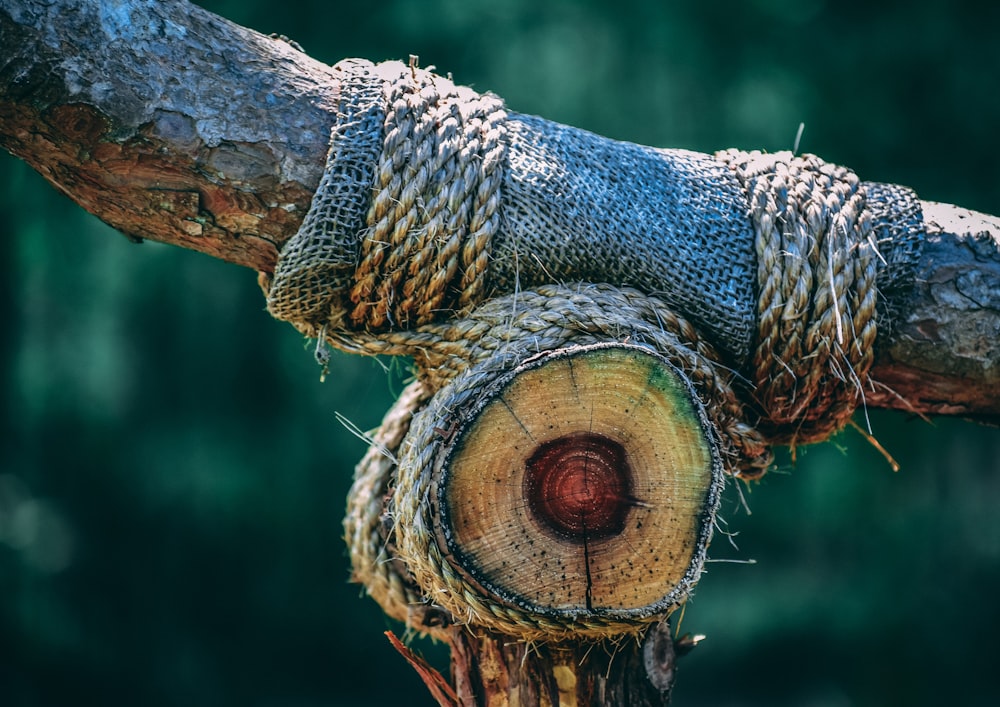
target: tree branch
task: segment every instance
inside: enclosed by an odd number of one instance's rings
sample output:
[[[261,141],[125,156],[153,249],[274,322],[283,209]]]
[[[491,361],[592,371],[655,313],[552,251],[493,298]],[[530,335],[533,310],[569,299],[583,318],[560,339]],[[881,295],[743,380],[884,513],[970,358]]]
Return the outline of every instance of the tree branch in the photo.
[[[129,236],[171,243],[261,271],[272,271],[279,247],[296,231],[321,175],[339,91],[335,71],[282,41],[268,38],[184,2],[95,3],[76,0],[41,2],[26,0],[0,7],[0,145],[24,160],[85,209]]]
[[[23,159],[84,208],[129,236],[171,243],[261,271],[272,272],[279,248],[297,229],[321,176],[340,87],[334,70],[282,42],[247,30],[183,1],[136,0],[128,3],[24,0],[0,9],[0,145]],[[868,397],[867,404],[926,414],[950,414],[995,421],[1000,418],[1000,363],[996,343],[1000,334],[1000,220],[953,207],[924,202],[927,242],[918,269],[918,282],[890,341],[880,341],[880,357],[872,376],[880,384]]]
[[[880,385],[867,401],[871,405],[926,414],[958,415],[994,424],[1000,423],[1000,248],[1000,219],[951,205],[923,201],[925,236],[914,288],[890,339],[882,349],[872,376]]]

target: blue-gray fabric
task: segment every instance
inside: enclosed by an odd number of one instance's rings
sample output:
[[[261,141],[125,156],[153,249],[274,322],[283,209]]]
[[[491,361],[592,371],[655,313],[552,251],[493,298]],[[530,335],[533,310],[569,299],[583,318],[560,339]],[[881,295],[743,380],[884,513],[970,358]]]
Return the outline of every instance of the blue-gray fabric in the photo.
[[[757,342],[757,296],[755,238],[746,191],[734,172],[714,156],[687,151],[658,149],[608,139],[537,117],[510,113],[506,122],[507,162],[501,188],[500,230],[493,238],[486,293],[493,296],[546,283],[588,282],[630,286],[661,299],[697,326],[703,337],[715,345],[734,369],[744,369]],[[385,79],[370,62],[351,59],[337,65],[344,75],[339,117],[334,128],[326,173],[299,232],[284,247],[268,294],[271,314],[317,332],[322,327],[347,330],[346,299],[366,223],[387,108],[382,91]],[[879,333],[887,331],[894,311],[911,287],[922,236],[922,216],[917,198],[908,188],[867,182],[865,186],[881,257],[878,285],[884,301]]]

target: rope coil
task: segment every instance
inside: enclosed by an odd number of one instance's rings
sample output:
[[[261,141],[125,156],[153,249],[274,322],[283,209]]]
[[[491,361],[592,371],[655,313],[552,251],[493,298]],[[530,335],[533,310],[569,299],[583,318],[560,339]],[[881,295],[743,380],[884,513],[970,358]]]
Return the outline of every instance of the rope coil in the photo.
[[[481,96],[425,71],[412,67],[384,88],[388,111],[385,123],[385,138],[373,188],[374,195],[350,299],[355,304],[350,316],[353,325],[376,331],[391,325],[403,327],[431,322],[441,310],[466,309],[478,302],[482,294],[491,238],[498,228],[499,184],[504,154],[502,123],[506,115],[499,99],[487,93]]]
[[[865,210],[866,196],[855,173],[810,155],[747,153],[731,150],[717,154],[745,183],[756,233],[758,284],[759,339],[753,361],[755,389],[752,395],[761,416],[757,424],[773,443],[805,444],[824,440],[845,425],[863,396],[868,373],[873,363],[876,333],[877,255],[871,215]]]
[[[380,330],[424,324],[455,310],[465,311],[483,299],[491,240],[499,227],[500,184],[506,155],[504,122],[507,116],[501,100],[491,94],[478,94],[418,67],[391,61],[377,65],[349,58],[334,67],[344,73],[337,122],[333,130],[326,168],[310,209],[297,234],[284,246],[271,282],[267,283],[268,308],[275,317],[291,322],[307,335],[316,338],[322,328]]]
[[[509,370],[533,352],[549,351],[569,345],[627,340],[652,347],[685,373],[698,393],[713,424],[728,472],[740,478],[757,478],[772,460],[765,440],[743,420],[743,407],[733,387],[735,375],[717,366],[718,353],[698,336],[695,329],[661,302],[633,289],[584,284],[575,287],[549,286],[488,301],[458,321],[427,325],[413,331],[334,338],[334,344],[357,353],[378,354],[419,353],[419,366],[429,373],[407,390],[387,417],[373,446],[359,466],[349,500],[345,528],[356,579],[364,583],[388,614],[421,631],[436,631],[443,615],[461,623],[476,623],[530,638],[569,632],[592,636],[634,632],[649,624],[649,616],[630,621],[589,615],[573,619],[544,616],[504,603],[475,590],[448,564],[433,541],[428,494],[437,451],[442,442],[440,410],[464,409],[488,381]],[[381,501],[388,494],[392,500],[387,507]],[[426,405],[434,390],[434,407]]]

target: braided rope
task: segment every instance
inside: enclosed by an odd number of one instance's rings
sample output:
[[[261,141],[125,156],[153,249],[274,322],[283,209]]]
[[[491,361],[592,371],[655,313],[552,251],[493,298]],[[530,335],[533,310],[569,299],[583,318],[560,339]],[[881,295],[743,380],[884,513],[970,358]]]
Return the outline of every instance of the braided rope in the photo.
[[[760,416],[757,425],[773,443],[802,444],[821,441],[845,425],[861,399],[874,356],[877,261],[870,214],[865,211],[866,196],[855,173],[810,155],[746,153],[732,150],[717,154],[745,183],[757,236],[759,339],[753,362],[756,389],[754,395]]]
[[[435,319],[441,310],[472,307],[481,298],[491,240],[499,226],[500,181],[505,152],[502,127],[506,114],[499,99],[489,94],[479,95],[428,72],[411,67],[385,86],[386,112],[383,147],[376,172],[373,201],[367,218],[368,224],[349,299],[355,304],[349,315],[354,326],[376,331],[392,326],[401,327],[424,324]]]
[[[412,626],[419,626],[423,630],[433,630],[438,622],[428,606],[405,565],[396,555],[394,528],[386,521],[386,503],[392,489],[392,480],[396,471],[396,456],[410,427],[411,417],[429,400],[430,392],[422,382],[416,381],[407,387],[385,417],[367,452],[357,467],[353,484],[349,492],[344,524],[345,541],[350,550],[352,565],[352,581],[364,585],[368,593],[392,617]]]

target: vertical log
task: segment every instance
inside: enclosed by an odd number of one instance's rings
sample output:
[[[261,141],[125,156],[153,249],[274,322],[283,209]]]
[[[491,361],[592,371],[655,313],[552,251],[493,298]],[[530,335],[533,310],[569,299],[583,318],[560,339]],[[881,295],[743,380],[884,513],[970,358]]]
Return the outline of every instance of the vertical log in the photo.
[[[529,358],[501,375],[488,362],[472,369],[436,393],[426,408],[417,414],[402,449],[392,511],[399,554],[425,595],[461,622],[528,640],[598,639],[636,633],[659,620],[684,601],[700,575],[723,482],[722,465],[714,431],[689,380],[662,355],[648,348],[617,343],[568,347]]]
[[[631,637],[593,642],[529,643],[486,631],[455,628],[451,631],[452,667],[456,693],[462,705],[481,707],[608,707],[626,705],[637,707],[658,707],[669,704],[675,673],[677,653],[668,622],[663,622],[651,628],[642,639]]]
[[[413,420],[401,449],[397,485],[390,503],[397,551],[428,601],[445,609],[455,622],[444,636],[451,646],[454,689],[459,704],[480,706],[661,705],[668,704],[677,654],[666,616],[686,599],[701,572],[723,479],[715,432],[690,381],[666,357],[644,346],[609,343],[573,346],[528,357],[512,369],[487,363],[474,367],[437,392]]]

